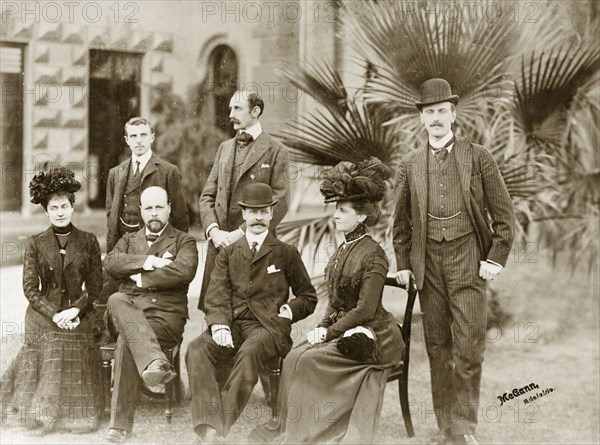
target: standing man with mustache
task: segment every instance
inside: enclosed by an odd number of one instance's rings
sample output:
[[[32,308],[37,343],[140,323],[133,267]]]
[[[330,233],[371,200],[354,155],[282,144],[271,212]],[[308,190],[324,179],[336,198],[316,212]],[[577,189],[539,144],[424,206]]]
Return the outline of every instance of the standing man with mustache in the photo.
[[[397,176],[397,200],[393,232],[393,241],[398,270],[396,279],[400,285],[407,285],[413,273],[419,292],[426,346],[430,362],[433,405],[439,429],[438,434],[429,440],[429,444],[477,444],[474,433],[476,427],[486,330],[486,280],[493,280],[506,264],[513,243],[515,219],[512,202],[494,158],[485,148],[465,137],[455,136],[451,128],[456,118],[455,107],[459,99],[445,79],[430,79],[421,84],[421,101],[414,103],[420,112],[420,119],[429,134],[429,143],[421,149],[410,152],[401,161]]]
[[[219,146],[213,167],[199,199],[199,206],[202,223],[209,242],[199,301],[199,309],[204,311],[205,307],[204,302],[218,250],[240,239],[245,234],[245,226],[241,209],[236,203],[241,200],[242,190],[247,184],[260,183],[268,184],[272,188],[275,199],[278,203],[274,207],[270,229],[271,233],[276,234],[276,228],[287,212],[289,203],[289,181],[287,180],[288,154],[285,146],[264,131],[259,121],[264,109],[264,100],[255,91],[241,90],[234,93],[230,101],[230,119],[237,133],[235,138],[225,141]]]

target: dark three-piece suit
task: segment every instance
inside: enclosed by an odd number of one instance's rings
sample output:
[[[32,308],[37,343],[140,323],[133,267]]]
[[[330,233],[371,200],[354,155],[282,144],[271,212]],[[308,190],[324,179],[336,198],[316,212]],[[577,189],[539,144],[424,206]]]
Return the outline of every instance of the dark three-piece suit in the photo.
[[[484,357],[486,325],[486,312],[485,281],[479,277],[480,261],[490,260],[504,267],[512,246],[514,235],[514,215],[512,202],[494,159],[484,147],[472,143],[468,138],[457,137],[445,160],[441,161],[434,156],[428,146],[407,154],[400,162],[397,179],[397,201],[394,225],[394,245],[398,270],[413,270],[419,290],[427,351],[430,359],[433,403],[440,430],[456,435],[472,434],[476,427],[482,364]]]
[[[169,223],[157,240],[148,246],[144,228],[135,233],[125,234],[105,259],[105,267],[110,275],[121,282],[119,291],[109,298],[107,312],[109,331],[118,335],[115,357],[114,388],[112,397],[110,428],[132,431],[133,417],[140,390],[142,371],[155,359],[166,359],[160,345],[172,347],[180,343],[188,316],[187,295],[189,284],[194,278],[198,264],[198,251],[193,237],[174,228]],[[142,268],[149,255],[170,259],[171,263],[163,267],[148,271]],[[142,274],[140,287],[129,277],[138,273]]]
[[[258,379],[258,369],[279,356],[284,357],[292,347],[291,324],[308,316],[314,311],[317,302],[316,293],[300,256],[295,247],[285,244],[269,234],[254,258],[245,236],[221,250],[218,255],[206,298],[206,322],[209,327],[202,335],[190,343],[185,357],[190,383],[193,423],[194,428],[203,425],[209,425],[225,436],[244,408]],[[215,343],[211,335],[210,325],[227,325],[231,330],[235,348],[226,348]],[[286,303],[290,306],[293,316],[292,320],[278,316],[280,307]],[[288,301],[290,286],[295,297]]]
[[[139,207],[139,196],[144,189],[153,186],[158,186],[166,190],[170,200],[171,208],[170,222],[172,226],[187,233],[189,226],[189,221],[187,207],[183,194],[183,189],[181,185],[181,176],[179,170],[176,166],[165,161],[153,154],[144,168],[138,181],[134,181],[132,177],[132,157],[129,158],[110,170],[108,178],[106,200],[107,224],[107,253],[112,250],[123,233],[119,230],[119,218],[124,216],[124,205]],[[137,218],[133,223],[139,224],[139,228],[145,226],[139,212],[139,208],[132,209]]]

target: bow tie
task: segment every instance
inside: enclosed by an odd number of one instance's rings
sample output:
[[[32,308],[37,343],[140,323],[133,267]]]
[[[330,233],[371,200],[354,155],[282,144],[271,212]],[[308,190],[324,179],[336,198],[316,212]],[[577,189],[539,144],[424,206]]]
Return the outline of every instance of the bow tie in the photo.
[[[242,148],[249,144],[250,143],[254,140],[251,134],[242,131],[235,137],[236,141],[236,145]]]
[[[159,236],[158,234],[154,233],[150,233],[146,235],[146,240],[152,242],[156,241]]]

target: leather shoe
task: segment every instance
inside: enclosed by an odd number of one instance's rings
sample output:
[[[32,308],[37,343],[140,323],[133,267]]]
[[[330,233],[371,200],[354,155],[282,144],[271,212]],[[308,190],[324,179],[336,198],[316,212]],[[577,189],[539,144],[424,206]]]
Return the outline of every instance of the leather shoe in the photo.
[[[427,442],[427,445],[445,445],[450,443],[451,436],[450,432],[447,428],[446,430],[441,430],[437,432],[437,434],[429,438]]]
[[[217,440],[218,434],[216,429],[208,425],[201,425],[195,428],[196,434],[196,444],[213,444],[218,443]]]
[[[145,385],[151,388],[156,387],[161,384],[167,383],[174,379],[177,375],[172,366],[167,360],[161,359],[155,359],[150,363],[142,373],[141,377]]]
[[[479,443],[476,439],[474,435],[470,434],[466,434],[468,435],[452,435],[450,441],[447,443],[454,445],[479,445]]]
[[[104,438],[104,442],[107,443],[124,443],[127,438],[128,434],[128,432],[124,430],[112,428],[110,428],[106,434]]]

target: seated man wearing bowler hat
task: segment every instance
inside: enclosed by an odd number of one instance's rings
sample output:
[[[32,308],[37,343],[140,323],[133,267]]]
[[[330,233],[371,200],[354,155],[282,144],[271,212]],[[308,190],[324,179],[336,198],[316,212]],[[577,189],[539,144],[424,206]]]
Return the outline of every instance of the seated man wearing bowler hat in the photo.
[[[201,443],[211,443],[217,435],[226,436],[244,408],[258,379],[259,366],[271,363],[279,356],[284,357],[292,347],[291,324],[308,316],[314,311],[317,302],[316,293],[297,249],[276,239],[268,230],[273,214],[273,207],[277,202],[269,185],[261,183],[252,183],[243,188],[243,201],[239,202],[247,229],[243,237],[222,249],[217,256],[215,266],[207,292],[205,307],[207,330],[189,344],[185,358],[189,377],[194,429]],[[290,286],[295,297],[288,301]]]

